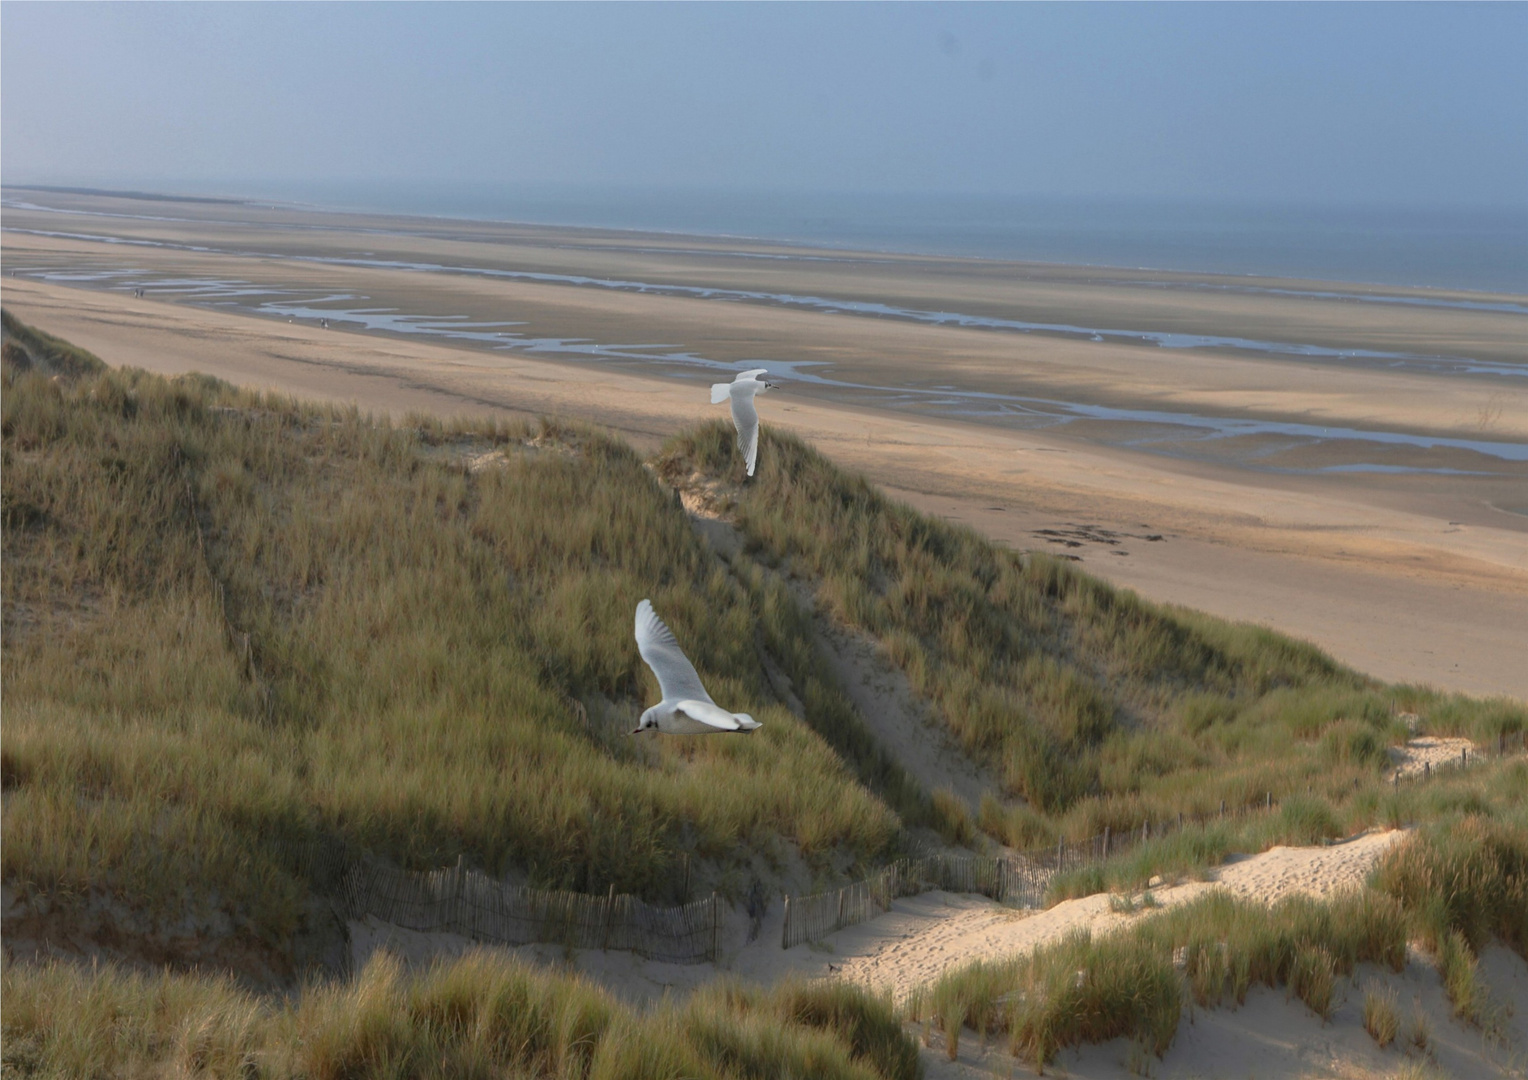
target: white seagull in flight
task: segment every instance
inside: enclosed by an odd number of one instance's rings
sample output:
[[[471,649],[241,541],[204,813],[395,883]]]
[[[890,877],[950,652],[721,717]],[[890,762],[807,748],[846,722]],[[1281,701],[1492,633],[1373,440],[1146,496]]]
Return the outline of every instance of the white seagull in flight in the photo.
[[[757,394],[775,388],[779,385],[762,380],[768,369],[752,369],[738,374],[733,382],[713,384],[711,390],[711,403],[718,404],[730,397],[732,415],[738,434],[738,449],[745,456],[748,476],[754,476],[757,455],[759,422],[754,400]]]
[[[696,670],[684,654],[672,632],[656,614],[649,600],[644,599],[636,606],[635,635],[641,657],[657,676],[663,700],[644,711],[632,735],[651,728],[669,734],[700,734],[724,732],[747,732],[763,726],[749,715],[731,713],[716,705],[704,688]]]

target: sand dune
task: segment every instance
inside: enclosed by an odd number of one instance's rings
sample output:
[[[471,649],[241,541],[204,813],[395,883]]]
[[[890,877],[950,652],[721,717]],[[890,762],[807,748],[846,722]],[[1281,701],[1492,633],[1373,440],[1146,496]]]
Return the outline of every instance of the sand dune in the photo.
[[[1528,540],[1461,498],[1360,491],[1348,482],[1262,476],[1082,443],[1041,432],[1024,432],[810,400],[786,389],[769,403],[764,423],[797,431],[845,466],[860,470],[918,508],[970,525],[1002,543],[1078,556],[1088,569],[1151,598],[1196,607],[1224,617],[1257,621],[1313,641],[1357,668],[1384,678],[1528,699],[1528,668],[1519,662],[1521,626],[1528,625]],[[201,370],[233,381],[393,413],[561,415],[608,425],[643,447],[654,448],[673,430],[708,414],[695,389],[682,381],[603,369],[592,384],[589,367],[511,353],[487,353],[410,340],[349,333],[8,278],[3,300],[19,316],[96,352],[108,361],[170,374]],[[1044,532],[1082,535],[1070,547]]]

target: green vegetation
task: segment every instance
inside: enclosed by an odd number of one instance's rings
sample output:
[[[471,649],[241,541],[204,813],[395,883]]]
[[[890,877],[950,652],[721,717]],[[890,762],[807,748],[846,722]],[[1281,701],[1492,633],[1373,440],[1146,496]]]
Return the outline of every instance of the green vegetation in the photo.
[[[20,322],[8,312],[0,308],[0,352],[3,356],[3,362],[18,371],[35,371],[49,375],[73,376],[98,374],[106,370],[106,365],[92,354],[63,340]]]
[[[1457,1016],[1491,1031],[1497,1014],[1478,975],[1476,951],[1495,935],[1528,958],[1528,939],[1521,936],[1528,914],[1528,831],[1520,823],[1468,816],[1437,823],[1406,839],[1388,852],[1367,888],[1322,902],[1296,895],[1268,907],[1218,892],[1150,917],[1101,941],[1080,933],[1059,944],[1003,962],[981,962],[948,974],[907,1006],[910,1020],[933,1016],[947,1030],[960,1022],[989,1037],[1007,1033],[1014,1054],[1038,1067],[1066,1046],[1124,1036],[1159,1055],[1172,1042],[1185,993],[1201,1008],[1244,1001],[1251,986],[1284,987],[1324,1020],[1332,1016],[1336,977],[1352,975],[1357,964],[1367,962],[1403,970],[1409,941],[1421,940],[1432,952]],[[1382,1046],[1396,1038],[1401,1026],[1392,994],[1371,991],[1365,1002],[1365,1026]],[[1409,1044],[1424,1052],[1428,1042],[1425,1020],[1418,1017],[1404,1035]],[[1114,910],[1135,910],[1127,901]]]
[[[1175,1036],[1185,994],[1202,1007],[1212,1007],[1230,999],[1242,1004],[1250,987],[1286,985],[1320,1017],[1331,1015],[1335,975],[1350,975],[1358,962],[1385,963],[1398,971],[1405,963],[1407,922],[1399,903],[1388,897],[1367,891],[1323,904],[1301,897],[1286,899],[1270,908],[1218,892],[1146,919],[1125,931],[1097,940],[1082,932],[1028,955],[1001,962],[980,962],[942,977],[924,997],[909,1004],[909,1018],[919,1020],[926,1009],[937,1018],[963,1017],[966,1025],[987,1036],[1008,1035],[1013,1054],[1038,1068],[1062,1048],[1124,1036],[1160,1056]],[[1175,956],[1183,972],[1174,971]]]
[[[1381,1049],[1389,1047],[1396,1038],[1400,1029],[1397,995],[1393,988],[1369,988],[1365,993],[1363,1008],[1363,1022],[1366,1030]]]
[[[784,860],[795,850],[822,866],[866,865],[895,849],[902,825],[819,734],[781,705],[763,684],[759,639],[778,644],[794,618],[785,596],[758,597],[710,554],[674,500],[629,449],[589,430],[416,422],[401,428],[348,411],[242,392],[203,378],[166,379],[127,370],[60,378],[4,366],[4,880],[58,904],[105,894],[156,920],[190,908],[225,910],[262,947],[282,953],[304,917],[314,852],[365,848],[417,869],[452,863],[460,855],[494,873],[524,872],[534,883],[674,898],[685,853],[744,890],[726,868],[757,853]],[[754,736],[705,740],[628,739],[632,719],[657,690],[632,641],[632,612],[639,598],[651,596],[718,698],[765,721]],[[854,722],[853,712],[796,657],[787,657],[821,724]]]
[[[391,956],[380,952],[352,984],[310,987],[288,1002],[257,998],[225,978],[164,973],[145,975],[108,967],[94,972],[68,965],[8,966],[4,970],[3,1063],[7,1075],[122,1077],[175,1074],[246,1080],[254,1077],[344,1080],[357,1077],[438,1078],[518,1076],[565,1080],[720,1080],[788,1076],[846,1080],[917,1080],[921,1073],[916,1050],[889,1003],[850,986],[787,983],[767,992],[718,983],[684,1001],[638,1014],[583,979],[555,974],[494,954],[472,953],[410,979]]]
[[[1201,878],[1233,852],[1260,851],[1276,844],[1299,845],[1354,834],[1372,826],[1395,827],[1421,822],[1450,820],[1464,814],[1503,821],[1508,831],[1528,825],[1528,760],[1512,759],[1485,762],[1465,771],[1439,771],[1429,783],[1395,787],[1376,775],[1358,787],[1327,789],[1327,794],[1290,797],[1274,815],[1254,814],[1190,825],[1136,845],[1109,860],[1057,875],[1050,884],[1050,903],[1105,891],[1130,892],[1141,889],[1156,875],[1168,880]]]
[[[1456,932],[1468,948],[1475,951],[1495,936],[1528,958],[1528,819],[1527,813],[1503,820],[1493,820],[1477,815],[1425,825],[1417,834],[1387,854],[1376,873],[1375,886],[1417,914],[1419,936],[1430,949],[1437,950]]]
[[[949,974],[914,1009],[944,1026],[953,1055],[962,1028],[1007,1035],[1018,1055],[1039,1064],[1067,1044],[1125,1035],[1152,1054],[1171,1042],[1185,996],[1207,1007],[1256,985],[1287,986],[1321,1016],[1330,1014],[1334,979],[1363,960],[1401,964],[1409,934],[1433,949],[1459,1015],[1490,1022],[1474,956],[1493,935],[1528,949],[1528,763],[1505,762],[1395,790],[1381,780],[1387,747],[1406,733],[1393,708],[1420,712],[1430,730],[1487,738],[1528,725],[1523,707],[1378,685],[1279,635],[1145,603],[1041,554],[1014,554],[890,502],[794,440],[770,435],[757,481],[741,485],[727,428],[709,424],[672,442],[651,470],[626,446],[586,427],[378,419],[189,378],[120,371],[5,316],[3,381],[3,826],[0,877],[40,909],[103,918],[126,954],[156,926],[212,927],[233,945],[215,958],[254,980],[296,981],[332,853],[367,851],[413,869],[467,862],[538,884],[675,901],[687,858],[709,886],[740,895],[767,866],[823,877],[861,872],[903,849],[908,825],[931,825],[959,844],[986,834],[1023,848],[1185,816],[1192,824],[1055,883],[1056,898],[1195,872],[1235,850],[1337,837],[1374,823],[1441,822],[1391,853],[1370,891],[1326,905],[1287,900],[1270,911],[1217,896],[1161,914],[1110,940],[1071,939],[1028,957]],[[718,987],[638,1016],[580,982],[477,955],[412,979],[382,958],[352,983],[318,984],[279,1004],[212,977],[14,965],[5,969],[4,1067],[53,1075],[176,1070],[217,1075],[916,1076],[917,1058],[888,1005],[844,986]],[[813,644],[813,614],[796,601],[782,568],[814,582],[820,608],[874,636],[972,754],[1002,775],[1006,795],[970,808],[948,791],[923,792],[865,728]],[[646,595],[674,629],[716,698],[765,722],[748,738],[633,739],[624,734],[657,690],[632,641],[632,610]],[[715,497],[746,541],[742,554],[719,558],[698,536],[665,480]],[[1278,814],[1216,817],[1260,804],[1272,793]]]
[[[967,529],[934,520],[890,500],[860,478],[848,476],[797,439],[767,431],[757,477],[743,485],[729,428],[713,422],[673,439],[656,464],[674,485],[709,494],[742,532],[751,556],[815,580],[819,605],[834,617],[871,634],[972,755],[999,771],[1009,797],[1026,799],[1029,813],[1014,815],[1001,806],[982,808],[979,825],[1003,841],[1027,847],[1049,827],[1075,839],[1133,830],[1146,820],[1213,817],[1223,800],[1232,811],[1292,794],[1344,792],[1378,776],[1388,746],[1406,734],[1391,707],[1422,713],[1430,726],[1483,739],[1528,726],[1528,710],[1509,702],[1484,702],[1407,687],[1386,687],[1341,667],[1318,650],[1268,631],[1148,603],[1043,554],[1001,550]],[[1306,835],[1319,835],[1328,824],[1313,803],[1302,824]]]
[[[1502,822],[1476,815],[1429,825],[1387,855],[1376,872],[1374,886],[1397,899],[1412,913],[1417,937],[1433,952],[1446,992],[1458,1017],[1490,1032],[1497,1025],[1497,1010],[1479,976],[1477,954],[1482,945],[1497,937],[1528,959],[1528,829],[1524,816]]]

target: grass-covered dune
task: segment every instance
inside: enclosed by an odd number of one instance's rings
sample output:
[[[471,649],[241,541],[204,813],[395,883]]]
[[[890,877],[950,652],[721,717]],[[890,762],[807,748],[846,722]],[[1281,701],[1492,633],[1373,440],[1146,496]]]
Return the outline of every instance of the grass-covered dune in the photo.
[[[1124,1036],[1136,1042],[1141,1063],[1169,1048],[1188,1002],[1203,1008],[1244,1003],[1252,986],[1285,987],[1324,1020],[1331,1018],[1341,976],[1352,976],[1361,962],[1402,970],[1413,942],[1431,955],[1456,1017],[1493,1037],[1499,1035],[1500,1012],[1512,1006],[1483,981],[1477,958],[1482,947],[1496,938],[1528,960],[1528,816],[1522,803],[1498,816],[1454,813],[1392,847],[1365,888],[1321,902],[1302,895],[1289,896],[1271,908],[1217,891],[1100,939],[1081,933],[1028,954],[949,972],[908,1004],[911,1019],[940,1026],[953,1059],[963,1028],[1006,1040],[1011,1053],[1040,1069],[1062,1048]],[[1370,1026],[1381,1045],[1395,1036]]]
[[[1427,729],[1487,738],[1528,724],[1523,706],[1378,684],[1283,636],[1140,601],[1043,554],[1010,552],[890,501],[794,439],[765,432],[758,477],[745,485],[724,424],[679,434],[651,464],[611,437],[584,427],[379,419],[192,378],[119,370],[6,316],[0,377],[4,732],[0,744],[6,932],[70,949],[104,947],[159,971],[6,962],[4,1069],[56,1075],[915,1077],[916,1052],[887,1003],[846,987],[716,988],[636,1014],[582,982],[482,954],[409,976],[383,956],[350,982],[312,983],[281,999],[251,993],[248,983],[286,982],[344,937],[326,906],[318,868],[337,850],[426,869],[457,861],[538,884],[675,901],[688,864],[702,886],[738,896],[757,879],[828,878],[863,870],[904,849],[914,825],[963,832],[959,801],[920,790],[856,714],[814,642],[821,614],[869,633],[969,752],[1003,779],[976,817],[989,835],[1021,845],[1278,798],[1280,814],[1240,830],[1188,829],[1057,887],[1061,896],[1215,861],[1236,844],[1312,839],[1366,823],[1442,819],[1447,830],[1392,860],[1363,909],[1205,907],[1116,944],[1075,942],[1009,965],[954,975],[930,999],[943,1024],[1009,1034],[1019,1054],[1039,1063],[1067,1042],[1130,1032],[1155,1051],[1171,1036],[1182,994],[1235,994],[1251,980],[1299,982],[1318,998],[1323,980],[1420,932],[1468,1003],[1474,952],[1485,935],[1525,942],[1523,817],[1528,771],[1510,761],[1422,790],[1389,791],[1379,781],[1387,747],[1407,734],[1394,709],[1419,713]],[[633,609],[651,597],[720,701],[765,723],[747,738],[631,739],[625,733],[658,691],[632,640]],[[698,495],[739,530],[743,551],[723,557],[700,539],[675,489]],[[1078,1002],[1092,1028],[1038,1009],[1079,969],[1127,996]],[[1210,933],[1228,970],[1179,979],[1170,958]],[[243,979],[170,972],[197,962]],[[1027,985],[1030,1012],[998,1007]],[[816,615],[796,600],[802,584],[815,592]]]
[[[828,868],[870,863],[897,845],[902,822],[819,733],[784,708],[764,684],[759,651],[770,646],[764,601],[708,553],[675,500],[628,448],[589,430],[393,425],[350,412],[247,393],[211,381],[114,370],[54,378],[43,365],[4,368],[4,882],[57,904],[104,894],[136,911],[168,915],[189,906],[219,909],[279,953],[299,928],[309,893],[303,870],[313,853],[339,843],[420,868],[467,861],[547,885],[675,898],[683,854],[726,872],[758,855],[786,863],[799,854]],[[627,739],[632,719],[657,690],[632,641],[633,609],[647,595],[675,630],[718,698],[765,721],[754,736],[703,740]],[[821,723],[848,715],[807,663],[794,662],[792,675]]]
[[[931,518],[890,500],[862,479],[845,474],[800,440],[766,431],[757,477],[744,485],[728,426],[714,422],[673,439],[656,463],[663,477],[705,499],[741,531],[751,557],[812,581],[821,608],[873,636],[972,756],[996,768],[1013,803],[983,807],[981,825],[1018,846],[1054,840],[1057,830],[1079,839],[1175,816],[1204,817],[1296,793],[1343,802],[1387,765],[1387,747],[1408,734],[1396,712],[1419,713],[1431,732],[1467,734],[1481,741],[1528,726],[1528,709],[1518,702],[1481,700],[1383,684],[1343,667],[1319,650],[1268,630],[1147,602],[1043,553],[1006,551],[967,529]]]
[[[701,886],[740,896],[756,879],[825,878],[865,869],[905,848],[910,827],[934,823],[959,836],[961,808],[921,790],[876,741],[834,681],[785,570],[814,588],[818,609],[870,634],[971,753],[1003,777],[1005,791],[979,808],[985,831],[1016,845],[1136,827],[1142,820],[1300,795],[1345,825],[1385,819],[1376,788],[1388,744],[1406,734],[1391,705],[1421,713],[1430,729],[1487,736],[1528,722],[1522,706],[1380,685],[1283,636],[1141,601],[1043,554],[1011,552],[892,502],[794,439],[765,432],[758,477],[744,485],[728,427],[713,423],[677,436],[651,464],[600,431],[555,424],[398,422],[233,388],[214,380],[119,370],[4,317],[3,432],[3,882],[38,918],[25,932],[46,939],[81,911],[120,943],[185,919],[231,948],[194,958],[290,977],[324,918],[314,874],[327,852],[367,852],[416,869],[457,862],[537,884],[676,901],[687,864]],[[632,641],[633,608],[646,596],[671,625],[718,700],[765,721],[750,737],[675,740],[624,734],[657,690]],[[702,494],[741,531],[744,552],[724,559],[699,538],[674,488]]]
[[[382,952],[349,984],[310,988],[288,1001],[260,999],[224,978],[166,973],[147,975],[108,968],[94,973],[67,965],[5,968],[3,1065],[7,1075],[74,1077],[198,1076],[248,1080],[265,1077],[340,1080],[375,1077],[456,1080],[519,1077],[553,1080],[750,1080],[767,1077],[831,1080],[916,1080],[922,1073],[915,1045],[889,1004],[849,985],[787,983],[767,992],[725,983],[645,1013],[634,1012],[583,979],[543,972],[498,955],[473,954],[410,978],[392,957]]]

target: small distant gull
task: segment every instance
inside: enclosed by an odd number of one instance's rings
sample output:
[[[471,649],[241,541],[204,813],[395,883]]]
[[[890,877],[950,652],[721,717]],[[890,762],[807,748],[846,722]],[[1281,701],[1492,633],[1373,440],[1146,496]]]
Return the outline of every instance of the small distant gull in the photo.
[[[732,415],[738,434],[738,449],[745,456],[748,476],[754,476],[757,455],[759,422],[754,400],[758,393],[777,388],[778,384],[762,380],[768,369],[752,369],[738,374],[733,382],[713,384],[711,391],[711,403],[717,404],[730,398]]]
[[[632,735],[651,728],[665,734],[700,734],[726,732],[747,732],[763,726],[749,715],[729,712],[716,705],[704,688],[696,670],[683,652],[673,633],[656,614],[649,600],[643,599],[637,606],[635,620],[635,636],[640,655],[657,677],[663,700],[644,711]]]

